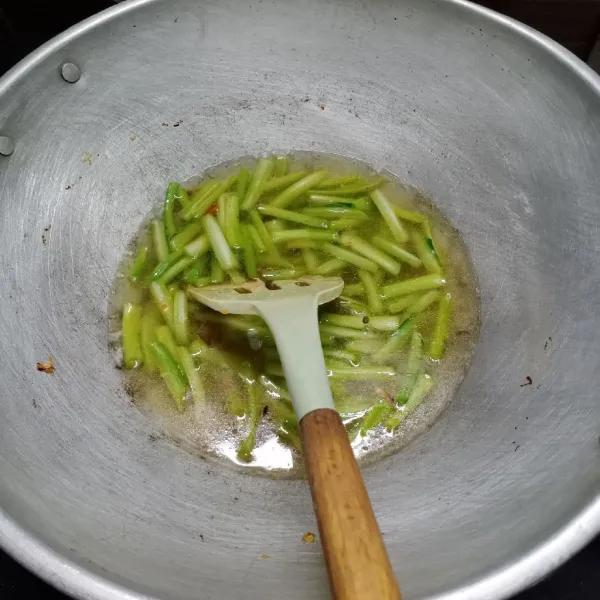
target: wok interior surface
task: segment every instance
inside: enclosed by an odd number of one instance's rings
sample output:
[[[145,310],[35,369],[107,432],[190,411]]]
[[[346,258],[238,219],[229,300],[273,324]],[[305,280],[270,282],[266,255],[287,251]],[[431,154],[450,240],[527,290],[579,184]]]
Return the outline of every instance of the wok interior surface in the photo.
[[[364,477],[406,599],[499,599],[536,580],[576,550],[597,531],[600,520],[598,364],[599,223],[600,83],[583,65],[549,41],[471,5],[449,1],[355,2],[281,1],[243,5],[233,0],[127,2],[52,43],[0,81],[0,132],[16,140],[12,157],[0,156],[0,237],[2,244],[0,339],[3,352],[0,433],[0,543],[39,574],[76,596],[88,598],[327,598],[328,592],[319,544],[302,544],[302,533],[316,530],[308,489],[303,481],[277,481],[237,474],[200,459],[164,438],[128,399],[108,351],[106,314],[112,278],[131,239],[170,179],[181,180],[228,159],[274,150],[305,150],[345,155],[391,171],[431,196],[464,238],[478,275],[482,302],[482,330],[473,365],[455,400],[432,429],[401,452],[364,469]],[[82,79],[71,85],[60,79],[60,65],[73,61],[82,69]],[[57,367],[53,376],[36,371],[35,364],[52,356]]]

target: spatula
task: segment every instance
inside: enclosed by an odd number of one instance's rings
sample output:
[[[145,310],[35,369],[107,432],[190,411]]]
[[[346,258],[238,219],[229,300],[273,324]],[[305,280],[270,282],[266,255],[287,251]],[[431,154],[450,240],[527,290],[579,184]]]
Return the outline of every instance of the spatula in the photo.
[[[262,281],[247,282],[242,285],[219,285],[194,290],[194,298],[220,313],[261,315],[267,323],[275,339],[295,411],[299,422],[307,473],[333,595],[336,600],[400,600],[400,594],[373,510],[344,426],[334,406],[320,341],[317,317],[317,306],[330,301],[340,295],[344,284],[341,278],[307,278],[279,281],[266,286]]]

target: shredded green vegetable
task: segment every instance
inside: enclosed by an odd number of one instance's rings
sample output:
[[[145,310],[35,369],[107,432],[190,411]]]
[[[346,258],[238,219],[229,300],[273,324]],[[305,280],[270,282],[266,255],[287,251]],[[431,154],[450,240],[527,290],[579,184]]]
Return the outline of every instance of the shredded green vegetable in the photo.
[[[335,174],[326,169],[295,169],[294,160],[287,156],[266,156],[228,176],[208,179],[190,190],[175,182],[168,185],[160,219],[153,220],[140,242],[127,275],[140,300],[125,303],[122,314],[123,363],[126,369],[143,368],[160,376],[178,411],[193,403],[213,402],[203,383],[220,367],[236,372],[238,385],[225,392],[221,409],[240,419],[237,458],[250,463],[264,423],[285,447],[301,450],[297,421],[284,380],[284,373],[271,332],[260,317],[249,315],[220,315],[199,303],[203,286],[224,283],[239,285],[258,278],[275,286],[277,281],[305,276],[341,276],[346,284],[341,297],[320,310],[318,327],[337,408],[342,412],[351,440],[394,429],[424,400],[434,383],[426,367],[443,357],[451,327],[451,297],[444,287],[448,284],[427,215],[394,205],[384,177],[366,178],[354,173]],[[356,382],[361,392],[349,396],[344,382]]]

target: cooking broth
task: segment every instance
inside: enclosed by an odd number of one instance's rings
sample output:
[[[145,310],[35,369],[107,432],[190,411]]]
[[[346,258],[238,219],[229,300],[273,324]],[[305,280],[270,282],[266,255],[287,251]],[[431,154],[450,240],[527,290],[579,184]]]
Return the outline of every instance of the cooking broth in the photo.
[[[267,281],[318,275],[343,277],[345,285],[341,298],[319,308],[320,327],[334,400],[346,426],[357,458],[364,463],[399,449],[432,425],[455,393],[470,363],[479,331],[479,302],[475,276],[466,250],[455,230],[427,198],[389,173],[376,172],[360,162],[311,152],[258,161],[250,157],[224,164],[186,182],[169,186],[166,206],[143,227],[117,275],[111,301],[110,338],[120,362],[125,341],[124,373],[127,389],[137,403],[167,435],[195,451],[247,471],[280,476],[296,476],[303,471],[297,429],[274,342],[261,318],[219,314],[194,301],[194,290],[220,281],[241,284],[255,276]]]

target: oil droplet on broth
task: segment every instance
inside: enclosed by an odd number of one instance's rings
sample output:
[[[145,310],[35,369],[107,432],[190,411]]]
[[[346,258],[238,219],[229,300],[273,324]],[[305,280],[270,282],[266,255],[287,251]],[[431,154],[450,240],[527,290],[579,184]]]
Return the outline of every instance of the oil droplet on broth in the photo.
[[[444,358],[439,361],[427,361],[426,370],[433,377],[434,385],[424,401],[392,434],[380,427],[363,437],[356,431],[352,438],[352,446],[359,461],[364,464],[397,451],[432,426],[453,397],[464,377],[472,359],[480,328],[480,310],[476,278],[467,251],[457,233],[430,200],[388,172],[377,172],[361,162],[327,154],[299,152],[289,156],[292,171],[307,168],[327,168],[336,176],[351,173],[364,176],[383,175],[391,182],[383,188],[387,197],[404,208],[422,213],[429,218],[434,233],[436,248],[442,257],[448,292],[452,294],[452,316]],[[139,408],[168,436],[187,449],[245,472],[286,478],[302,476],[303,470],[300,452],[283,444],[274,433],[267,413],[258,429],[252,463],[245,463],[238,458],[236,449],[248,430],[247,417],[235,417],[225,409],[233,390],[242,395],[244,390],[234,372],[224,364],[205,372],[206,403],[198,405],[190,403],[184,412],[177,411],[160,378],[143,370],[123,371],[126,388]],[[109,312],[109,341],[117,357],[121,351],[119,345],[122,307],[125,302],[137,302],[141,300],[140,292],[127,278],[132,262],[131,253],[123,261],[114,283]],[[393,383],[344,381],[334,394],[336,403],[344,392],[353,397],[363,394],[373,395],[379,386],[397,393],[402,381],[400,374]],[[221,165],[187,181],[185,187],[192,188],[207,176],[223,177],[241,166],[251,166],[255,159],[250,156]],[[349,430],[367,412],[364,408],[355,413],[341,415]],[[403,351],[392,360],[401,375],[406,356]],[[145,226],[136,238],[132,248],[148,234]],[[249,342],[247,352],[251,352]]]

